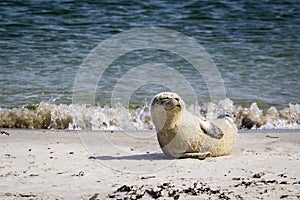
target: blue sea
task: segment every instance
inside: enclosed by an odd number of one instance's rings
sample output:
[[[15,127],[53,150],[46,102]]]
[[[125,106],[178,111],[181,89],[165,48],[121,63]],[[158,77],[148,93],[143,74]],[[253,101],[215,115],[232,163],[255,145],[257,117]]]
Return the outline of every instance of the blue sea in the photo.
[[[110,117],[120,114],[122,109],[133,108],[136,116],[147,118],[147,104],[156,93],[169,89],[164,85],[143,85],[131,93],[130,105],[124,105],[119,108],[111,108],[110,103],[113,89],[125,74],[139,65],[150,63],[163,63],[176,70],[185,77],[194,89],[198,100],[198,105],[200,109],[208,105],[210,100],[210,92],[203,77],[195,72],[190,63],[178,55],[161,49],[148,49],[146,44],[144,49],[138,49],[121,56],[108,66],[98,83],[95,92],[95,105],[100,106],[92,109],[73,104],[74,84],[80,68],[85,60],[98,45],[119,34],[135,29],[151,27],[158,27],[178,32],[198,42],[210,56],[221,75],[229,104],[222,104],[223,111],[230,104],[235,113],[247,108],[253,113],[261,111],[265,118],[268,114],[279,117],[275,123],[281,120],[282,128],[298,127],[300,123],[300,78],[300,3],[296,0],[270,1],[266,0],[256,1],[249,0],[235,1],[224,0],[210,1],[163,1],[159,0],[147,1],[89,1],[55,0],[51,1],[33,0],[10,0],[0,2],[0,127],[21,127],[15,121],[26,120],[29,112],[36,112],[40,110],[50,109],[50,121],[41,126],[29,125],[23,127],[30,128],[70,128],[79,126],[75,118],[83,120],[82,113],[86,113],[89,123],[80,128],[122,127],[126,125],[119,125],[129,116]],[[131,120],[135,129],[148,129],[143,123],[139,125],[136,118]],[[64,126],[56,126],[52,124],[64,118],[69,119]],[[14,121],[14,125],[6,125],[8,116]],[[90,122],[97,117],[99,111],[102,117],[96,122]],[[122,45],[120,40],[120,45],[113,44],[115,49]],[[174,42],[174,50],[180,48]],[[144,77],[141,73],[135,80]],[[65,114],[68,109],[69,115]]]

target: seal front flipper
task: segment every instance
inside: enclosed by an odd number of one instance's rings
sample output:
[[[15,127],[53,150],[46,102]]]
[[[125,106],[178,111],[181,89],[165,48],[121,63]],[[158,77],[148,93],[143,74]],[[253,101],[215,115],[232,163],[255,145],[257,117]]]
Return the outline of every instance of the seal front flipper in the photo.
[[[200,127],[203,131],[203,132],[211,137],[218,139],[221,139],[223,136],[224,135],[222,130],[217,126],[210,122],[206,120],[200,120]]]

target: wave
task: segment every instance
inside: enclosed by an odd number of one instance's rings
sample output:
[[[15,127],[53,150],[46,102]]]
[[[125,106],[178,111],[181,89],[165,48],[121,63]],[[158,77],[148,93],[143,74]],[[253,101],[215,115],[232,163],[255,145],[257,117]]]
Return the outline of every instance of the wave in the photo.
[[[0,109],[0,128],[17,128],[40,129],[58,129],[81,130],[89,129],[90,130],[153,130],[154,128],[150,116],[149,108],[147,104],[138,108],[132,109],[119,104],[115,107],[103,106],[94,106],[71,104],[70,105],[64,104],[59,105],[42,102],[37,105],[27,105],[20,108],[7,109],[5,108]],[[221,114],[228,113],[232,115],[236,124],[239,129],[252,129],[256,128],[265,129],[296,129],[300,128],[300,104],[289,104],[289,106],[280,110],[273,106],[266,110],[261,110],[254,101],[248,109],[241,106],[234,105],[233,101],[228,98],[217,103],[210,103],[200,106],[190,106],[186,109],[198,115],[203,115],[209,118],[213,118]]]

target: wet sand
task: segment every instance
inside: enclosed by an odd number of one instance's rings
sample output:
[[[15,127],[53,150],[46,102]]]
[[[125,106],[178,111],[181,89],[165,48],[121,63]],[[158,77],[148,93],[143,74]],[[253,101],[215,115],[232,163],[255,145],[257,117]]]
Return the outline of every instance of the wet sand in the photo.
[[[237,143],[233,153],[229,156],[210,158],[204,160],[186,159],[175,160],[165,157],[158,145],[154,132],[148,131],[141,132],[99,131],[85,131],[1,129],[0,140],[0,199],[122,199],[126,197],[130,199],[150,199],[154,198],[167,199],[255,199],[259,198],[268,199],[300,199],[300,130],[260,130],[240,131]]]

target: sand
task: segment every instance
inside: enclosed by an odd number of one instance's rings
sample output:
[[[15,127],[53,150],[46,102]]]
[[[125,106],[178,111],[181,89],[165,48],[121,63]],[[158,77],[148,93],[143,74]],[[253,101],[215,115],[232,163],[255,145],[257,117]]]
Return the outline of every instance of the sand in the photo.
[[[154,131],[139,132],[101,131],[34,130],[10,129],[2,129],[0,136],[0,199],[122,199],[126,197],[130,199],[150,199],[154,198],[165,199],[248,199],[300,199],[300,130],[263,130],[240,131],[237,143],[233,153],[229,156],[210,158],[204,160],[186,159],[175,160],[165,157],[158,145]]]

